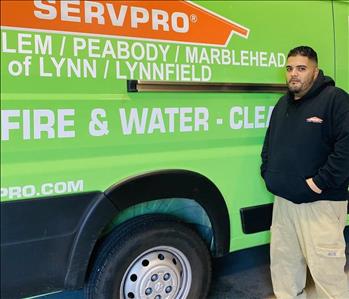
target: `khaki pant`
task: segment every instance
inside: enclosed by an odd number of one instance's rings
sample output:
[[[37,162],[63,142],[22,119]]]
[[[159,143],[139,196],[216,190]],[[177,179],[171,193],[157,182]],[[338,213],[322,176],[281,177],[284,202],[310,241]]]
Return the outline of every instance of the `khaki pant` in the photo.
[[[349,292],[347,276],[343,269],[346,263],[345,248],[345,243],[343,231],[346,223],[347,213],[347,201],[318,201],[313,203],[295,204],[283,198],[276,197],[273,210],[273,217],[271,231],[271,273],[274,292],[277,298],[281,299],[300,298],[306,298],[305,289],[307,265],[314,280],[318,298],[349,299]]]

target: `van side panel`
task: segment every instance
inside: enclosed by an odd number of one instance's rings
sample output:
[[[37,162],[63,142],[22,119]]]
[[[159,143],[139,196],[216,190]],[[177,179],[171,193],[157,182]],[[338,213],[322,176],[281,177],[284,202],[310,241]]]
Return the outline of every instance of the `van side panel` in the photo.
[[[333,6],[335,38],[335,43],[336,77],[336,85],[349,92],[349,38],[348,40],[349,32],[349,1],[333,1]]]

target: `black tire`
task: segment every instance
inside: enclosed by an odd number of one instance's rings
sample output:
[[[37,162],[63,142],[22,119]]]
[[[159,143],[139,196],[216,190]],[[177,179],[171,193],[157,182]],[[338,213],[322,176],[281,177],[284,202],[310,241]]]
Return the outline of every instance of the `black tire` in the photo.
[[[165,215],[143,215],[127,221],[118,227],[101,242],[98,251],[85,287],[85,294],[87,299],[127,299],[131,298],[140,299],[146,298],[203,299],[207,297],[211,279],[211,258],[206,245],[194,230],[175,218]],[[151,296],[146,296],[145,292],[151,292]]]

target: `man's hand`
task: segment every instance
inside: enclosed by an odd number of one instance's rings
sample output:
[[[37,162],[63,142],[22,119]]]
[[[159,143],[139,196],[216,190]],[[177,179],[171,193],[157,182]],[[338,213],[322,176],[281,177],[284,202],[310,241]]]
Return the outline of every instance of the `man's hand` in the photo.
[[[310,178],[306,180],[306,182],[311,189],[313,191],[318,194],[321,194],[322,192],[322,190],[317,187],[312,178]]]

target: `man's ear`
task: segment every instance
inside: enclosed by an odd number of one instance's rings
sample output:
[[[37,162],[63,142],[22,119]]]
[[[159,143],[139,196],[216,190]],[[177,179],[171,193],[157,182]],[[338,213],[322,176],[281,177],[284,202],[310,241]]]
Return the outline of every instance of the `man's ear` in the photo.
[[[319,73],[319,69],[317,66],[315,69],[314,75],[314,79],[316,79]]]

